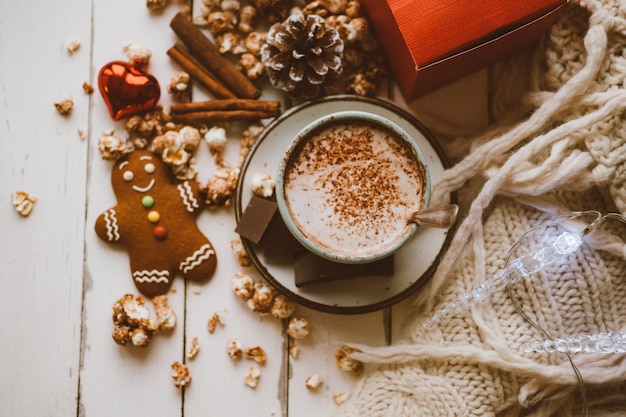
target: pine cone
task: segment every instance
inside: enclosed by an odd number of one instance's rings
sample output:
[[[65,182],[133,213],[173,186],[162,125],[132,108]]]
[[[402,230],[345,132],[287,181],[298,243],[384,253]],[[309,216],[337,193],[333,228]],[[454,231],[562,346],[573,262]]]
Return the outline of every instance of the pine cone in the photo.
[[[337,30],[326,26],[325,20],[317,15],[293,14],[283,22],[272,25],[267,35],[266,42],[261,49],[261,56],[271,83],[275,87],[288,92],[292,97],[310,99],[319,96],[322,91],[323,84],[336,78],[342,72],[343,42]]]

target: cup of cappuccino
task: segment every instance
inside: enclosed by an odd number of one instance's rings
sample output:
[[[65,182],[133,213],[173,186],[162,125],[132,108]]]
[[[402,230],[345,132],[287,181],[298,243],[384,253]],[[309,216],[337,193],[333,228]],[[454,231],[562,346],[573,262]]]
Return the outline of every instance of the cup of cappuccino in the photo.
[[[419,226],[411,219],[413,214],[428,208],[431,184],[426,161],[419,147],[403,129],[387,119],[371,113],[358,111],[343,111],[319,118],[302,129],[291,143],[280,162],[276,178],[276,197],[280,214],[287,227],[297,240],[310,251],[332,261],[344,263],[368,263],[384,258],[398,249],[415,233]]]

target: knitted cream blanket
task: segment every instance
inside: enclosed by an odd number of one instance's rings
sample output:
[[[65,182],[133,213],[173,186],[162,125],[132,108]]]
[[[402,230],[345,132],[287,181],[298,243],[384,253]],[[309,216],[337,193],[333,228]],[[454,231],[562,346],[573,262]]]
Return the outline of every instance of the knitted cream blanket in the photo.
[[[558,266],[534,274],[510,288],[490,295],[483,303],[474,303],[470,309],[442,317],[430,327],[422,326],[424,320],[457,300],[504,267],[508,251],[524,232],[570,210],[589,210],[626,213],[626,0],[580,0],[571,2],[546,37],[530,67],[530,87],[516,108],[524,117],[513,125],[509,116],[501,118],[500,123],[471,141],[469,153],[445,174],[434,190],[433,206],[448,192],[457,190],[465,194],[474,186],[476,192],[472,194],[451,246],[427,288],[417,293],[402,341],[389,347],[354,346],[361,350],[352,356],[369,364],[373,370],[363,377],[347,402],[339,408],[339,416],[580,416],[584,408],[576,374],[566,355],[560,352],[529,352],[523,349],[525,343],[544,340],[546,335],[528,323],[513,306],[513,296],[531,318],[553,338],[626,331],[626,249],[622,241],[612,255],[587,245],[562,259]],[[626,416],[626,353],[572,353],[571,357],[583,379],[590,415]]]

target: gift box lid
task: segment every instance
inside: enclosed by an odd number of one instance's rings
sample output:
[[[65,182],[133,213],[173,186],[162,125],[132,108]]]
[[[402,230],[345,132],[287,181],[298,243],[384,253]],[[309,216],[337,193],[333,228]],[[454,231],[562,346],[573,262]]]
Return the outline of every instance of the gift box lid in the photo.
[[[556,16],[556,12],[568,1],[565,0],[454,0],[361,0],[374,27],[375,34],[386,53],[397,81],[406,98],[410,99],[484,66],[537,40]]]

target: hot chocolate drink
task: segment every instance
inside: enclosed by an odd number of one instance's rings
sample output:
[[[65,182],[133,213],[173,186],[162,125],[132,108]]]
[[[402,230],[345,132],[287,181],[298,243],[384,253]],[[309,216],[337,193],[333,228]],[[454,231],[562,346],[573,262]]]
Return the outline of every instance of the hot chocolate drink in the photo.
[[[427,205],[428,183],[426,168],[412,145],[382,124],[357,119],[342,119],[315,127],[293,150],[285,166],[282,189],[289,216],[297,228],[305,237],[328,253],[350,258],[369,257],[380,253],[401,242],[415,225],[410,220],[412,214],[423,209]]]

